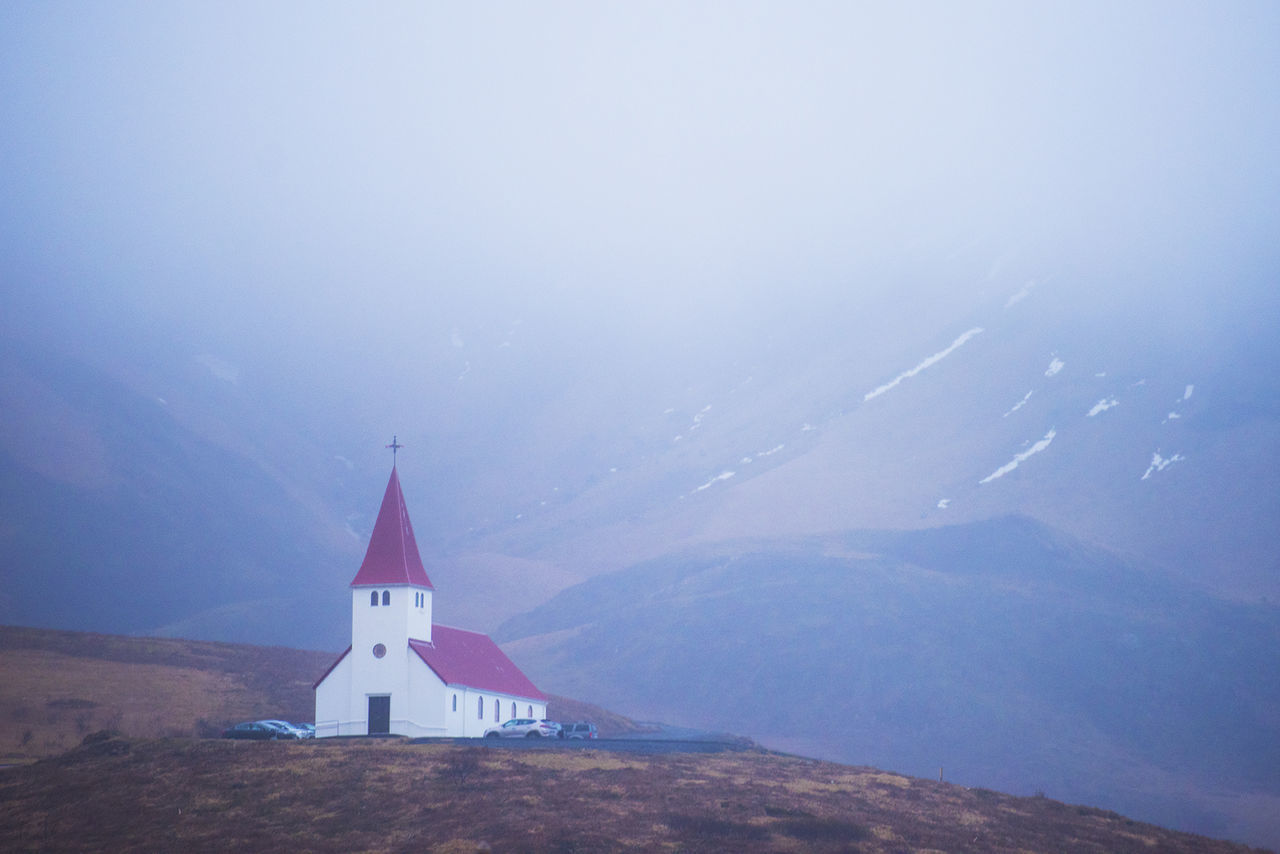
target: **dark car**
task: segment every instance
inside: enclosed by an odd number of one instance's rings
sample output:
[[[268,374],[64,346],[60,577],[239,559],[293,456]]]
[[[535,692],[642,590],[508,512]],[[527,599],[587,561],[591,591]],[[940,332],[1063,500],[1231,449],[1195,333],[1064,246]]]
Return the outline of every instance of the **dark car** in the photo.
[[[298,738],[297,734],[292,730],[268,721],[254,721],[240,723],[224,731],[223,738],[257,740],[292,740]]]
[[[567,739],[594,739],[598,738],[597,728],[593,723],[587,722],[574,722],[561,724],[560,737]]]

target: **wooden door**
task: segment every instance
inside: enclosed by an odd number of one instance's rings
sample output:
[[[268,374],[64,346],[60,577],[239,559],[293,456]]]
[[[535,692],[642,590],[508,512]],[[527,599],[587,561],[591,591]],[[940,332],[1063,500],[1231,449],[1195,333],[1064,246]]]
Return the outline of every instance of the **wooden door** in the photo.
[[[390,733],[390,695],[370,696],[368,700],[368,734]]]

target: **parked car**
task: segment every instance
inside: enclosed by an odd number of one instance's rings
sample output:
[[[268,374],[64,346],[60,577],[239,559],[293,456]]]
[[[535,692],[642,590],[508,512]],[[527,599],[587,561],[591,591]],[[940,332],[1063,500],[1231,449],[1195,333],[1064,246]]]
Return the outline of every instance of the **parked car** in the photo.
[[[278,727],[292,733],[294,738],[299,739],[305,739],[313,737],[313,731],[308,731],[304,726],[277,719],[261,720],[258,722]]]
[[[276,740],[295,739],[299,737],[294,730],[277,725],[277,722],[265,721],[254,721],[240,723],[224,731],[223,738],[258,740]]]
[[[314,724],[308,723],[299,723],[294,726],[304,731],[306,738],[315,738],[315,728]]]
[[[529,719],[511,719],[500,725],[488,728],[483,735],[487,738],[510,737],[536,738],[541,737],[556,737],[559,733],[560,725],[554,721]]]
[[[559,734],[561,738],[570,739],[598,739],[597,727],[593,723],[587,722],[574,722],[562,724]]]

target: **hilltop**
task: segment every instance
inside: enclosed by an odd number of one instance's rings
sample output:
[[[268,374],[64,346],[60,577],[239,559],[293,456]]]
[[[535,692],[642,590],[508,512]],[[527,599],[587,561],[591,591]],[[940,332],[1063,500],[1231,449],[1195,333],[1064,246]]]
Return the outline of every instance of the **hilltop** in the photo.
[[[413,744],[397,739],[338,739],[296,743],[256,743],[174,739],[128,740],[102,735],[63,755],[0,774],[0,848],[6,850],[221,851],[225,850],[503,852],[733,851],[738,852],[1061,852],[1241,854],[1249,848],[1138,823],[1111,812],[1034,797],[1022,798],[862,768],[756,752],[692,755],[641,756],[590,749],[507,749],[487,745]]]
[[[313,682],[332,662],[337,653],[163,638],[143,638],[0,625],[0,762],[24,762],[54,755],[78,745],[87,734],[105,729],[133,737],[216,737],[228,725],[244,719],[272,718],[311,722],[314,712]],[[548,710],[560,719],[592,719],[606,736],[623,734],[644,728],[626,718],[580,701],[552,696]]]
[[[0,773],[0,850],[260,850],[269,845],[311,851],[862,851],[1098,851],[1242,852],[1250,849],[1133,821],[1111,811],[904,776],[873,769],[737,747],[720,754],[641,755],[559,746],[513,752],[491,744],[411,743],[404,739],[347,739],[300,743],[248,743],[209,738],[231,720],[268,715],[309,720],[310,681],[331,659],[330,653],[270,647],[0,627],[0,729],[4,759],[23,764]],[[568,698],[552,697],[549,710],[557,718],[592,718],[606,737],[634,733],[642,727],[625,717]]]

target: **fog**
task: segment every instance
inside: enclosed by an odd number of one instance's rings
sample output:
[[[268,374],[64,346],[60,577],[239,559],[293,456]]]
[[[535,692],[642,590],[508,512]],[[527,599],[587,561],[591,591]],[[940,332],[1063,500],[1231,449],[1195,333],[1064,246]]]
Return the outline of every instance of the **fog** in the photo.
[[[580,483],[612,464],[609,430],[647,413],[707,404],[688,389],[732,388],[769,369],[778,383],[860,386],[797,403],[796,426],[894,378],[1027,291],[1043,319],[1026,334],[1048,356],[1062,328],[1136,370],[1173,359],[1255,378],[1276,355],[1280,94],[1275,72],[1280,16],[1275,4],[1055,3],[737,3],[657,4],[164,4],[10,4],[0,11],[0,275],[5,293],[4,334],[134,375],[141,365],[189,365],[245,391],[269,417],[241,430],[283,445],[303,429],[325,453],[381,470],[381,447],[394,432],[460,481],[550,491],[573,464]],[[504,465],[551,455],[537,471],[503,472]],[[437,537],[471,521],[441,515]],[[693,469],[680,492],[719,473]],[[153,381],[138,384],[161,398],[177,392]]]
[[[1274,4],[924,3],[900,4],[377,4],[9,4],[0,14],[0,161],[3,283],[8,292],[50,291],[53,301],[14,302],[32,312],[83,313],[91,327],[118,313],[133,323],[171,327],[250,372],[274,363],[296,378],[319,370],[404,371],[475,335],[554,326],[550,339],[611,348],[724,338],[735,330],[855,308],[908,285],[912,301],[957,301],[985,286],[978,268],[948,267],[947,259],[966,252],[990,268],[1012,257],[1042,276],[1056,274],[1086,296],[1139,303],[1163,279],[1165,307],[1197,318],[1210,287],[1274,261],[1278,92],[1274,60],[1280,17]]]
[[[683,603],[689,558],[714,545],[730,566],[759,545],[760,578],[709,598],[657,633],[673,610],[637,621],[632,667],[601,642],[602,675],[546,663],[545,682],[675,721],[699,713],[665,667],[653,692],[637,674],[667,654],[707,691],[692,649],[729,627],[744,634],[719,675],[758,694],[719,709],[757,708],[761,738],[796,734],[759,696],[796,697],[754,679],[796,673],[862,713],[900,697],[904,671],[878,615],[896,613],[918,669],[921,714],[966,671],[981,686],[1014,654],[1053,649],[1058,671],[1033,656],[1005,693],[958,705],[1026,723],[1006,745],[1039,745],[1047,769],[1078,753],[1076,798],[1103,800],[1076,734],[1122,709],[1106,755],[1151,784],[1172,816],[1191,792],[1253,791],[1254,778],[1182,777],[1181,749],[1264,769],[1273,698],[1254,689],[1274,643],[1279,392],[1280,6],[1273,2],[533,3],[0,3],[0,542],[5,622],[341,649],[349,615],[346,586],[365,546],[398,435],[400,476],[443,621],[490,631],[526,620],[530,637],[635,609],[663,566]],[[1015,771],[1024,757],[998,753],[1005,731],[977,712],[944,741],[902,730],[926,774],[946,747],[989,733],[972,755]],[[957,556],[1020,581],[988,599],[947,582],[936,600],[956,631],[942,633],[911,573],[926,566],[929,585],[957,569]],[[939,534],[884,576],[880,601],[858,586],[871,529]],[[1204,585],[1166,610],[1147,590],[1137,564]],[[1242,713],[1178,729],[1157,751],[1134,748],[1166,736],[1145,714],[1212,715],[1238,702]],[[1260,804],[1209,830],[1270,841]],[[782,635],[792,639],[799,668],[736,654]],[[857,657],[883,663],[884,691],[848,691]],[[1097,618],[1075,620],[1072,602],[1098,594]],[[834,757],[907,762],[846,745]],[[1035,582],[1035,607],[998,604]],[[1201,733],[1240,735],[1232,754]],[[1041,770],[1006,778],[1033,792]],[[838,716],[845,707],[814,700],[803,708]],[[1040,706],[1025,704],[1029,684],[1047,685]],[[811,620],[825,608],[845,636]],[[822,571],[850,587],[833,599]],[[1133,631],[1112,638],[1117,610]]]

